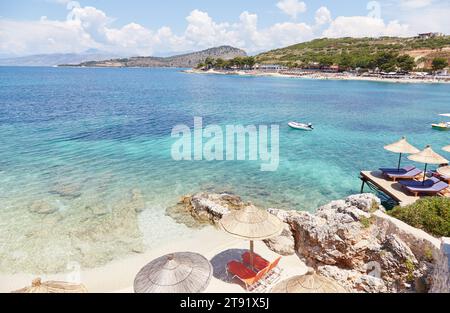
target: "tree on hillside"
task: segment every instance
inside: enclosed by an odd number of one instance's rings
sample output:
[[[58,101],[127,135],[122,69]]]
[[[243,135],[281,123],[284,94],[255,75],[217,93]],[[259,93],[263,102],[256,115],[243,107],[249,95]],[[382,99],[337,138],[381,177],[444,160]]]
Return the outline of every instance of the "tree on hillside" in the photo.
[[[396,53],[388,52],[382,52],[377,55],[377,57],[375,61],[375,65],[381,70],[385,72],[392,72],[396,71],[397,67],[397,59],[398,55]]]
[[[432,62],[432,67],[433,71],[438,71],[443,69],[447,67],[448,66],[448,62],[447,59],[438,57],[436,58],[434,58]]]
[[[222,69],[226,67],[227,63],[224,59],[220,58],[216,59],[214,63],[214,67],[217,68]]]
[[[334,62],[333,57],[326,55],[325,55],[321,57],[320,56],[319,63],[322,66],[326,66],[328,67],[334,64]]]
[[[356,58],[355,59],[355,64],[354,64],[356,68],[369,69],[374,69],[376,66],[374,57],[371,55],[361,55]]]
[[[244,62],[247,67],[252,68],[253,68],[256,63],[256,61],[254,57],[246,57],[245,60],[245,62]]]
[[[286,65],[289,69],[296,68],[300,65],[296,62],[295,62],[290,61],[286,63]]]
[[[208,69],[213,68],[215,62],[213,58],[209,57],[207,57],[204,62],[206,66]]]
[[[415,67],[416,66],[414,58],[408,55],[402,55],[397,58],[397,67],[403,71],[408,72],[412,71]]]
[[[340,68],[347,69],[352,68],[354,67],[354,63],[352,57],[347,53],[342,53],[339,58],[338,64]]]
[[[205,67],[207,65],[205,63],[201,62],[199,63],[198,63],[196,67],[197,69],[201,69]]]

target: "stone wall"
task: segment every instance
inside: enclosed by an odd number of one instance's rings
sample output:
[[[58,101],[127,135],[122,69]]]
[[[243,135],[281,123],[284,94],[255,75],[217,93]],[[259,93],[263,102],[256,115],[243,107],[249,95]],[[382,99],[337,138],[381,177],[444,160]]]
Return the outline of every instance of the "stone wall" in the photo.
[[[441,248],[437,256],[434,270],[433,275],[433,283],[430,292],[435,293],[450,293],[450,238],[442,238],[441,243]]]
[[[395,234],[408,245],[417,258],[424,259],[433,257],[436,258],[440,249],[440,240],[421,230],[411,226],[393,217],[388,215],[380,210],[373,213],[373,215],[376,219],[376,225],[381,237],[391,234]]]

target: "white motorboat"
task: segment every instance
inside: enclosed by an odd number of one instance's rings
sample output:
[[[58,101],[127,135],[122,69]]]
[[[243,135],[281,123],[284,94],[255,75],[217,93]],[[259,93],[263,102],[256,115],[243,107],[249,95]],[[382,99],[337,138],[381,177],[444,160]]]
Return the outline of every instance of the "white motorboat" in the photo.
[[[312,131],[314,128],[312,124],[310,123],[307,124],[295,122],[289,122],[288,124],[291,128],[301,130],[308,131]]]
[[[432,128],[437,130],[446,131],[450,131],[450,122],[440,122],[442,123],[438,123],[432,124]],[[446,117],[450,117],[450,113],[445,113],[447,114],[440,114],[440,116]]]

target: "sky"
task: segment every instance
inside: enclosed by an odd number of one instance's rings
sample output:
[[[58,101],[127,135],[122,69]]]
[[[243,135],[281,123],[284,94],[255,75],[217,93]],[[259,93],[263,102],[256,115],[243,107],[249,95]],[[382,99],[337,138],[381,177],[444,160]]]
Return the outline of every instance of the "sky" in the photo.
[[[352,37],[413,36],[421,32],[442,32],[450,35],[450,0],[387,0],[373,1],[351,0],[223,0],[81,0],[77,1],[63,0],[0,0],[0,56],[17,56],[54,53],[78,53],[91,49],[128,56],[137,55],[167,55],[204,49],[222,45],[231,45],[243,49],[252,54],[318,38]]]

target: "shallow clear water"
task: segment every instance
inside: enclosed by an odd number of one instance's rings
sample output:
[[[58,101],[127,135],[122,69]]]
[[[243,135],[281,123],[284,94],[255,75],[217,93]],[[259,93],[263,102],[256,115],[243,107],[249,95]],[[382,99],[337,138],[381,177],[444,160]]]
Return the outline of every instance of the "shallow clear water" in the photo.
[[[49,244],[60,235],[42,231],[51,215],[30,213],[30,207],[40,201],[58,208],[58,218],[50,222],[60,226],[66,239],[50,252],[38,252],[45,258],[79,258],[72,251],[74,234],[80,217],[85,222],[98,216],[85,213],[96,208],[112,210],[121,203],[129,203],[132,190],[141,194],[146,210],[140,214],[140,231],[145,234],[145,244],[150,247],[169,239],[181,237],[187,230],[164,215],[165,208],[176,203],[181,195],[202,190],[230,190],[261,206],[313,211],[318,205],[360,191],[359,170],[396,165],[397,156],[384,151],[383,146],[405,135],[419,148],[431,143],[437,151],[450,143],[450,134],[431,130],[430,122],[440,121],[437,114],[450,112],[450,85],[436,84],[397,84],[351,81],[325,81],[283,78],[193,75],[174,69],[7,68],[0,68],[0,232],[3,236],[0,247],[0,254],[10,261],[1,264],[7,272],[12,263],[23,262],[19,268],[35,268],[27,263],[27,256],[38,246],[36,236]],[[259,162],[178,162],[171,159],[170,150],[174,140],[170,137],[171,127],[181,123],[193,126],[193,116],[202,116],[204,124],[280,124],[280,166],[276,172],[261,172]],[[97,264],[96,256],[105,262],[115,256],[113,241],[118,237],[98,235],[95,240],[111,241],[111,246],[98,248],[103,252],[89,252],[93,262],[81,262],[88,265]],[[313,133],[291,130],[286,123],[292,120],[311,122],[317,127]]]

